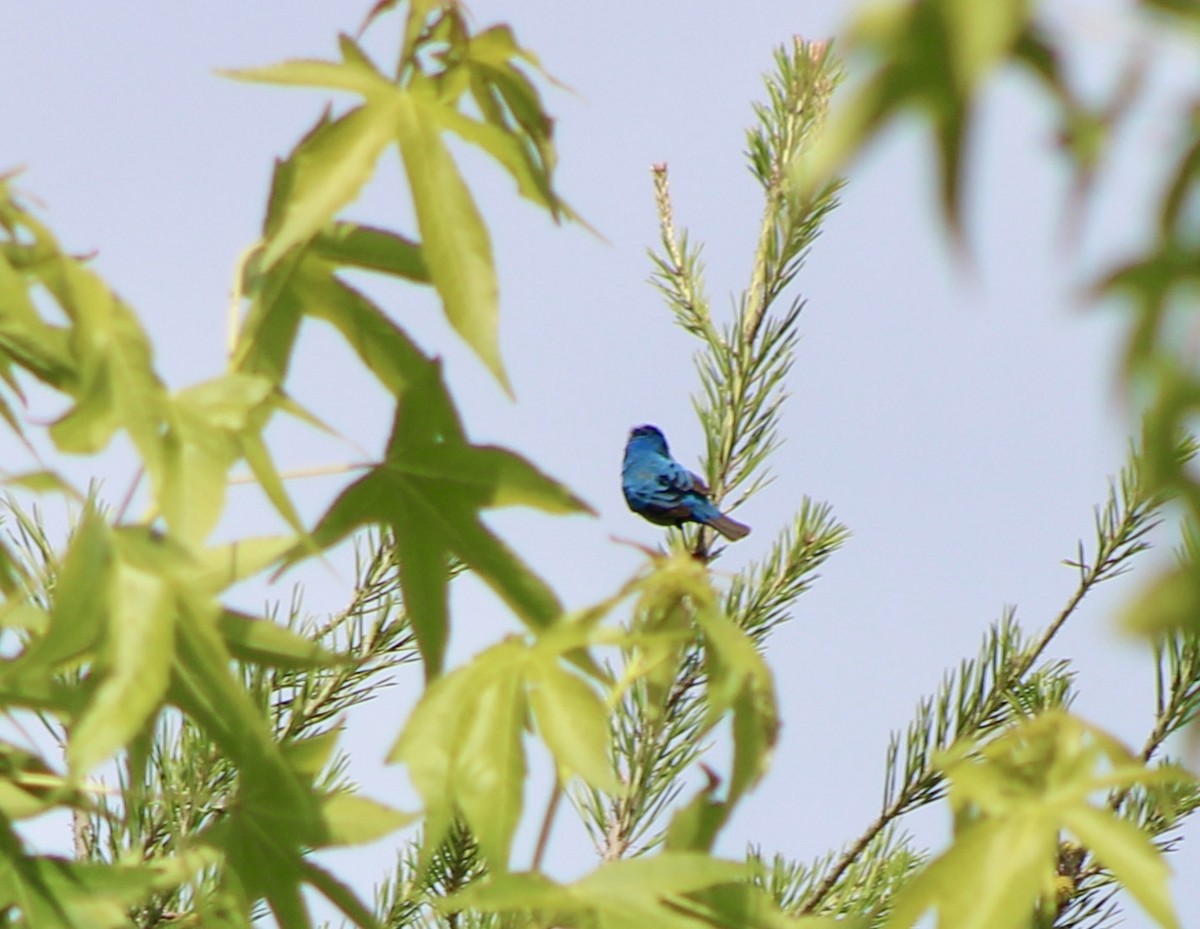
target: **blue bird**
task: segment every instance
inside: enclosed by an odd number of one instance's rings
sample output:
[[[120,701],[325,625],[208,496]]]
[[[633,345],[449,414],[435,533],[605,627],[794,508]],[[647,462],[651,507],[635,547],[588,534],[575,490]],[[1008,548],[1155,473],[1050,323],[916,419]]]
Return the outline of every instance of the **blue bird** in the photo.
[[[666,526],[680,526],[688,521],[708,525],[732,542],[749,535],[750,528],[721,513],[709,498],[709,489],[700,477],[686,469],[671,457],[664,435],[656,426],[642,425],[631,430],[625,451],[622,472],[622,487],[629,509],[653,523]]]

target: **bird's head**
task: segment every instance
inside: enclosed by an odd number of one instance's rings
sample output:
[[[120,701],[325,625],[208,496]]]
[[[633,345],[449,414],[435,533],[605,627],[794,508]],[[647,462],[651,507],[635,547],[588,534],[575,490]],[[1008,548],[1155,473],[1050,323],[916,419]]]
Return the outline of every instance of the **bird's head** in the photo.
[[[652,425],[647,424],[634,427],[630,432],[627,447],[646,448],[657,452],[665,456],[669,455],[667,443],[661,430]]]

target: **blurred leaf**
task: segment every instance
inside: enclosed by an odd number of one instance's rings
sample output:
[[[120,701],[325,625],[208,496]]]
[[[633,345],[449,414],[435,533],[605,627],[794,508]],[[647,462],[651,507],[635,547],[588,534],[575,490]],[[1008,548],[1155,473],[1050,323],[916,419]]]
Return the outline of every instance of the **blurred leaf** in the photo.
[[[589,685],[580,678],[564,670],[552,659],[533,660],[528,667],[529,700],[539,732],[560,767],[579,775],[590,785],[610,795],[620,795],[622,788],[613,771],[614,762],[611,754],[609,712],[605,704]]]
[[[957,834],[953,845],[899,891],[883,929],[909,929],[927,909],[936,910],[939,924],[962,929],[1028,929],[1038,896],[1053,898],[1053,881],[1058,848],[1053,823],[1017,819],[976,822]]]
[[[295,669],[328,667],[346,659],[329,652],[311,639],[268,620],[254,617],[234,611],[226,610],[220,616],[220,632],[231,655],[240,661],[255,663],[278,668]]]
[[[0,813],[10,821],[35,816],[55,807],[85,808],[89,801],[81,792],[74,789],[38,755],[10,743],[0,741]]]
[[[488,912],[539,913],[555,925],[620,929],[643,929],[648,925],[663,929],[694,929],[723,923],[689,911],[688,901],[679,896],[738,881],[746,877],[746,864],[718,860],[700,853],[663,852],[657,855],[605,863],[574,884],[560,885],[538,874],[518,874],[488,878],[449,898],[443,905],[443,910],[466,908]]]
[[[1031,23],[1031,0],[997,0],[983,5],[970,0],[914,0],[908,3],[888,2],[864,7],[850,28],[847,55],[859,53],[874,61],[874,68],[846,105],[835,111],[808,164],[807,188],[811,194],[820,190],[895,118],[910,112],[928,123],[938,157],[944,219],[956,237],[962,238],[962,201],[963,153],[969,137],[976,98],[987,78],[1014,54]]]
[[[527,623],[535,628],[548,626],[562,611],[556,596],[480,521],[479,510],[524,503],[554,513],[591,512],[586,505],[517,455],[494,447],[469,445],[441,377],[440,363],[427,364],[421,377],[411,380],[400,400],[384,461],[341,493],[311,534],[322,548],[330,547],[363,525],[385,525],[395,536],[403,598],[429,675],[437,675],[442,664],[447,633],[447,589],[450,560],[456,556],[479,576]]]
[[[456,757],[454,796],[491,868],[499,872],[507,869],[512,842],[521,816],[526,772],[522,733],[526,716],[526,704],[521,669],[510,667],[495,675],[479,693],[473,712],[462,719],[458,728],[461,744]]]
[[[17,487],[37,493],[59,493],[77,499],[81,496],[59,473],[49,470],[39,470],[15,475],[4,480],[4,484],[11,487]]]
[[[161,576],[123,562],[115,569],[107,608],[109,613],[105,641],[92,672],[99,682],[83,716],[70,729],[66,760],[75,776],[87,773],[122,747],[154,717],[167,690],[174,653],[174,602],[169,582]]]
[[[338,37],[344,53],[342,62],[311,59],[292,60],[265,67],[223,70],[218,73],[235,80],[284,86],[322,88],[352,92],[368,97],[393,91],[395,86],[372,65],[367,57],[352,39],[344,35]]]
[[[181,391],[173,399],[173,425],[165,450],[165,469],[159,499],[162,514],[173,531],[174,537],[191,547],[199,547],[212,531],[223,514],[229,470],[241,455],[243,438],[261,431],[272,408],[274,387],[268,378],[234,372]]]
[[[329,900],[344,916],[363,929],[385,929],[369,908],[362,903],[348,886],[309,859],[304,859],[301,863],[301,874],[304,880]]]
[[[970,929],[1025,929],[1039,902],[1056,901],[1055,880],[1061,831],[1069,831],[1116,876],[1163,929],[1179,929],[1167,892],[1168,869],[1148,836],[1109,806],[1092,806],[1091,799],[1113,787],[1138,785],[1153,788],[1170,780],[1188,779],[1180,772],[1149,769],[1109,735],[1061,711],[1047,711],[1023,721],[978,750],[963,742],[952,748],[943,759],[956,826],[954,843],[899,892],[884,929],[906,929],[930,908],[938,912],[939,923]]]
[[[1133,601],[1125,608],[1122,626],[1145,635],[1158,636],[1174,629],[1200,629],[1200,580],[1194,566],[1186,565],[1168,569],[1138,591]]]
[[[193,566],[195,582],[198,588],[214,592],[220,592],[238,582],[253,576],[280,561],[295,544],[295,536],[246,537],[229,543],[209,547],[189,553]]]
[[[453,820],[455,807],[459,807],[493,870],[506,871],[512,839],[522,808],[525,769],[522,733],[526,711],[524,679],[528,664],[524,647],[519,642],[506,642],[487,650],[469,664],[430,684],[389,754],[388,761],[403,763],[425,807],[425,835],[421,855],[428,856],[440,843]]]
[[[39,244],[44,256],[34,265],[37,277],[70,320],[69,344],[77,378],[65,385],[76,404],[50,426],[50,434],[61,451],[82,454],[94,453],[105,447],[117,429],[124,426],[135,444],[152,479],[161,476],[163,435],[167,414],[166,389],[154,370],[151,343],[133,311],[110,290],[103,280],[77,260],[60,252],[57,244],[47,231]]]
[[[637,609],[640,640],[646,632],[690,632],[695,627],[704,637],[705,696],[706,710],[701,732],[709,732],[726,713],[733,710],[734,763],[728,802],[733,804],[766,772],[779,729],[777,706],[772,675],[750,637],[724,614],[705,565],[687,553],[680,553],[655,559],[655,570],[639,583],[640,599]],[[669,637],[656,645],[669,650],[658,662],[662,668],[654,670],[655,662],[647,659],[646,683],[659,693],[651,699],[661,702],[675,676],[674,661],[664,659],[686,642],[686,637],[674,642]],[[639,642],[639,650],[646,652],[653,639]]]
[[[17,659],[0,664],[0,677],[7,679],[44,675],[66,662],[77,660],[94,647],[104,634],[105,618],[103,607],[109,602],[114,557],[110,531],[100,516],[90,504],[83,511],[62,564],[50,608],[50,624],[45,636],[34,640]]]
[[[1179,926],[1170,895],[1170,870],[1161,851],[1144,831],[1108,811],[1077,804],[1062,813],[1062,822],[1113,876],[1159,925],[1171,929]]]
[[[338,792],[328,796],[322,806],[323,814],[328,831],[324,845],[352,845],[369,843],[385,836],[413,822],[418,817],[394,809],[376,801],[352,793]]]
[[[746,883],[729,883],[696,892],[689,896],[688,907],[714,926],[742,929],[866,929],[871,923],[868,918],[852,916],[798,917],[785,915],[775,901],[759,887]]]
[[[128,909],[156,892],[162,892],[182,884],[203,868],[215,865],[215,856],[205,850],[190,850],[145,866],[122,866],[76,862],[48,856],[28,857],[7,857],[7,867],[0,868],[0,908],[19,912],[22,926],[39,929],[122,929],[130,925]]]
[[[307,780],[310,787],[331,760],[343,728],[340,724],[328,730],[315,735],[291,739],[281,744],[281,749],[285,758],[292,769]]]
[[[712,771],[704,768],[709,781],[689,803],[675,811],[666,830],[665,847],[668,851],[711,852],[716,836],[727,820],[730,806],[715,797],[720,781]]]

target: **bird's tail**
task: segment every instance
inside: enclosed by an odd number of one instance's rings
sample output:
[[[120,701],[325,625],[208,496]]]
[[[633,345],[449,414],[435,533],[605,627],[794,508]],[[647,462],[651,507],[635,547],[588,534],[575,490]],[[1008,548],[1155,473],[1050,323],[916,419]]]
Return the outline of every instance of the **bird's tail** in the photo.
[[[742,539],[750,533],[750,527],[737,521],[726,515],[720,514],[713,518],[706,520],[706,524],[713,528],[729,541],[736,541]]]

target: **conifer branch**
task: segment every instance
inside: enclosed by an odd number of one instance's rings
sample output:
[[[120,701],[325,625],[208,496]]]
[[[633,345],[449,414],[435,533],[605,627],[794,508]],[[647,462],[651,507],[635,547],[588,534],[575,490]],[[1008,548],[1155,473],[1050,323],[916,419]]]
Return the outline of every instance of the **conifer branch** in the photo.
[[[799,911],[805,914],[824,913],[826,901],[877,836],[904,814],[941,796],[942,774],[933,767],[934,754],[962,737],[977,738],[997,729],[1012,718],[1022,699],[1044,704],[1049,699],[1068,700],[1069,673],[1061,662],[1033,670],[1052,640],[1074,614],[1086,596],[1100,584],[1128,570],[1132,559],[1149,547],[1148,535],[1160,522],[1161,496],[1148,490],[1140,478],[1140,452],[1131,448],[1129,460],[1115,481],[1110,481],[1108,499],[1094,514],[1095,545],[1091,560],[1086,560],[1083,542],[1079,542],[1077,559],[1066,563],[1078,569],[1079,581],[1061,611],[1034,641],[1025,641],[1010,613],[988,632],[978,659],[961,664],[957,674],[948,675],[934,698],[923,699],[905,737],[904,777],[897,779],[900,742],[895,736],[889,746],[883,808],[880,814],[827,870]]]
[[[714,500],[733,509],[772,481],[765,461],[779,445],[778,426],[781,406],[787,396],[783,385],[794,359],[801,300],[794,300],[778,315],[770,312],[799,271],[826,214],[835,207],[840,182],[829,185],[819,196],[806,200],[796,195],[795,175],[804,152],[825,116],[829,95],[842,74],[825,44],[798,41],[775,56],[775,71],[766,78],[768,102],[756,108],[757,125],[749,133],[748,158],[764,189],[764,213],[749,285],[730,324],[718,325],[713,319],[705,289],[700,249],[676,226],[666,165],[655,165],[653,174],[660,229],[660,251],[651,253],[652,281],[662,294],[680,326],[702,342],[697,362],[701,390],[693,400],[706,440],[705,469]],[[709,746],[702,740],[704,665],[702,652],[698,645],[685,649],[664,705],[650,707],[645,686],[636,682],[613,714],[614,753],[628,789],[611,801],[593,790],[579,789],[572,795],[602,858],[612,860],[656,844],[655,826],[682,789],[681,775]],[[816,568],[845,540],[847,530],[833,519],[828,506],[804,500],[792,521],[778,536],[765,559],[734,577],[725,600],[725,611],[761,646],[771,629],[787,619],[792,605],[816,577]],[[683,542],[699,559],[710,560],[717,555],[710,530],[683,533]]]

